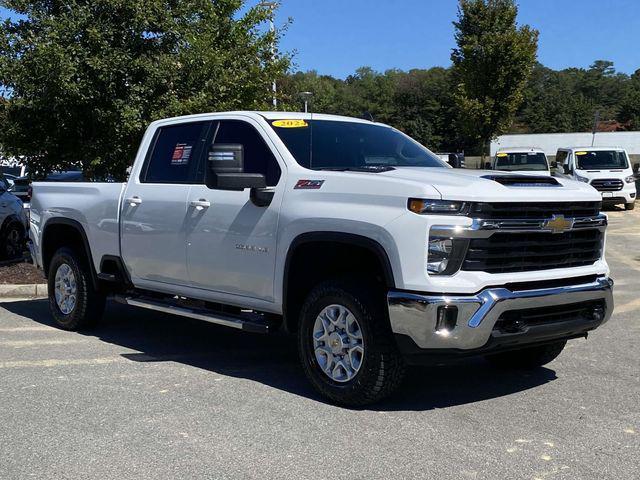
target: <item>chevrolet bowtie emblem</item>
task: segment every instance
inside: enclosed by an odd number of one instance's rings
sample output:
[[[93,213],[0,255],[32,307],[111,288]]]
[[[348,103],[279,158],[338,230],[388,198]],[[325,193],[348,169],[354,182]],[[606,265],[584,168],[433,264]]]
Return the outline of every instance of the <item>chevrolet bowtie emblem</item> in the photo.
[[[553,215],[551,219],[547,220],[543,223],[543,228],[550,230],[553,233],[562,233],[569,230],[573,227],[574,223],[574,219],[567,219],[562,215]]]

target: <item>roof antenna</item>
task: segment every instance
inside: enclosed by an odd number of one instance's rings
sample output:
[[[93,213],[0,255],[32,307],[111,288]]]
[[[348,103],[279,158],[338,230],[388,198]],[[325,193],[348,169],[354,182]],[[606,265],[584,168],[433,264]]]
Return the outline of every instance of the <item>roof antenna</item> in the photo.
[[[361,118],[375,123],[375,121],[373,115],[368,111],[363,112],[363,113]]]

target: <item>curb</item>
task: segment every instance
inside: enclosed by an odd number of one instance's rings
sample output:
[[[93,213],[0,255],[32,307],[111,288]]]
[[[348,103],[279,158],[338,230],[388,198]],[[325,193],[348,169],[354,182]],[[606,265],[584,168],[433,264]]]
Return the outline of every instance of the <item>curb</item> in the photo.
[[[32,298],[43,298],[47,296],[48,288],[47,284],[36,284],[14,285],[6,284],[4,285],[0,285],[0,299],[5,298],[23,298],[27,297]]]

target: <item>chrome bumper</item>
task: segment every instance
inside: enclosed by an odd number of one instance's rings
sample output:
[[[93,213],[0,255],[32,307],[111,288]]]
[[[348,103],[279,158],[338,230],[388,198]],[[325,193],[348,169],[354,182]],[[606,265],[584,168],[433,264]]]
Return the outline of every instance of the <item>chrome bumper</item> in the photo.
[[[502,314],[509,311],[577,303],[595,300],[603,300],[605,305],[603,318],[600,325],[609,319],[613,310],[613,280],[602,277],[591,283],[541,289],[512,291],[505,288],[488,288],[475,295],[425,295],[394,291],[388,292],[388,306],[392,332],[410,337],[420,349],[458,349],[467,350],[481,348],[488,343],[495,325]],[[437,311],[440,306],[456,306],[458,310],[457,323],[452,330],[436,330]]]

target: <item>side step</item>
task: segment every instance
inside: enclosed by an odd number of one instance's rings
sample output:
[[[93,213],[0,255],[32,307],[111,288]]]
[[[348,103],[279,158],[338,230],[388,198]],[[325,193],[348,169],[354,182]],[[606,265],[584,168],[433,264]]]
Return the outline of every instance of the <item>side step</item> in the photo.
[[[243,330],[244,331],[258,333],[269,333],[270,329],[268,323],[263,323],[255,321],[238,316],[209,311],[209,310],[176,305],[149,298],[142,297],[120,296],[115,297],[116,301],[129,305],[181,316],[205,321],[211,323]]]

